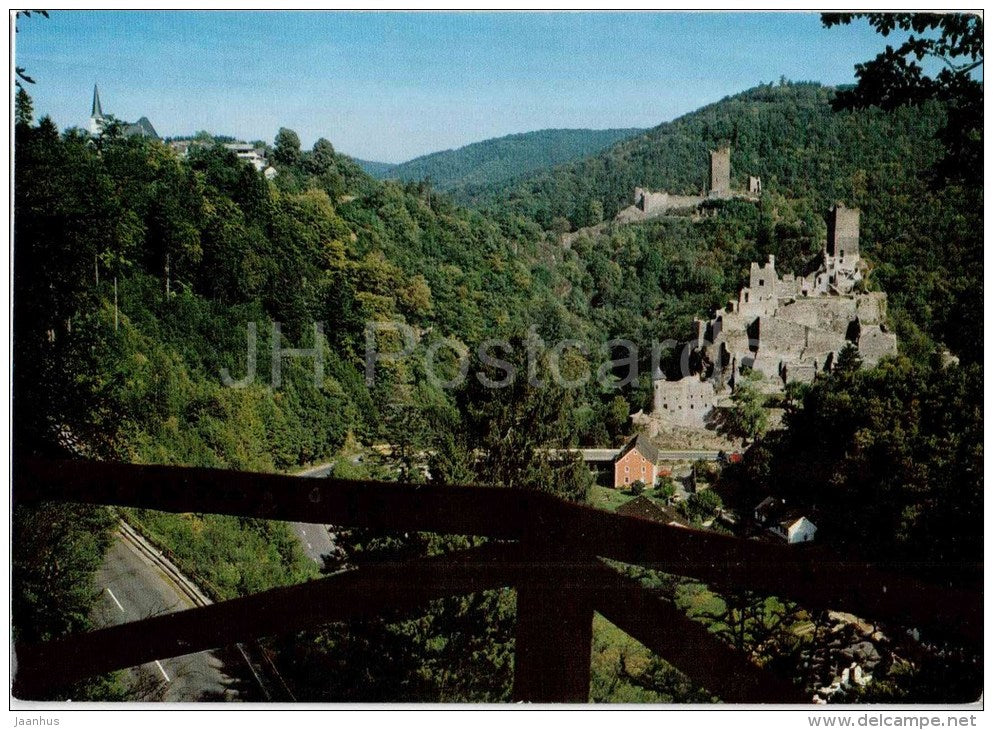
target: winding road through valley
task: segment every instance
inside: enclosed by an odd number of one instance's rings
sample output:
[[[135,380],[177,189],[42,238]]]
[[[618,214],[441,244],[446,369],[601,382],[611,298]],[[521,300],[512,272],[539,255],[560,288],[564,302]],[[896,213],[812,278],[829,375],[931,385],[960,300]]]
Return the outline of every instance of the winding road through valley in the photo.
[[[94,579],[96,588],[100,590],[100,597],[93,610],[92,619],[97,627],[111,626],[195,607],[198,603],[191,595],[192,587],[171,564],[129,527],[123,524]],[[262,699],[258,686],[253,686],[251,671],[236,647],[162,659],[129,670],[128,684],[133,700],[180,702]]]

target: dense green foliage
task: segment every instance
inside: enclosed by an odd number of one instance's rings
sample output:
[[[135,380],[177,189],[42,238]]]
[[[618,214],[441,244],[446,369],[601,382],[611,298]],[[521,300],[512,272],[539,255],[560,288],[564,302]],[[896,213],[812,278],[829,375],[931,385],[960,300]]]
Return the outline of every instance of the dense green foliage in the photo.
[[[743,464],[724,470],[721,488],[731,494],[744,515],[770,493],[808,511],[818,527],[817,540],[830,546],[834,553],[873,562],[936,584],[980,590],[982,583],[983,509],[983,456],[982,369],[977,365],[942,365],[940,358],[918,363],[901,356],[870,370],[859,369],[856,360],[841,361],[832,375],[790,390],[784,429],[771,432],[746,451]],[[877,669],[874,682],[849,700],[864,702],[973,701],[981,691],[981,648],[925,636],[923,645],[887,648],[885,665]],[[833,639],[826,628],[809,649],[816,658]]]
[[[282,523],[264,520],[252,520],[219,515],[173,514],[143,510],[130,510],[127,519],[157,545],[164,546],[169,552],[167,556],[216,601],[255,593],[274,587],[302,582],[318,575],[317,565],[301,555],[297,538],[288,531]]]
[[[282,662],[302,698],[313,701],[458,701],[497,702],[509,700],[513,676],[514,631],[516,615],[514,591],[506,589],[436,600],[416,617],[380,616],[286,639],[281,648]],[[592,485],[591,474],[578,459],[553,464],[540,450],[546,446],[560,446],[567,442],[571,393],[529,387],[522,376],[505,388],[485,388],[474,378],[456,393],[456,408],[437,406],[423,412],[398,408],[386,416],[392,453],[382,466],[340,466],[336,474],[347,478],[396,475],[403,480],[418,483],[427,478],[420,467],[424,448],[435,447],[427,465],[432,483],[489,483],[509,488],[547,491],[584,502]],[[432,556],[480,545],[482,539],[415,533],[400,534],[340,527],[334,529],[339,554],[325,559],[327,572],[402,559]],[[508,361],[517,368],[527,368],[522,346]],[[486,372],[496,379],[493,367]]]
[[[424,348],[450,334],[472,344],[488,337],[526,332],[531,307],[548,311],[555,298],[541,261],[546,244],[540,228],[522,219],[493,220],[461,210],[419,185],[376,184],[323,140],[305,152],[289,129],[281,131],[276,145],[281,175],[271,184],[220,146],[194,149],[186,160],[157,142],[106,135],[96,141],[73,130],[60,135],[47,118],[34,127],[24,103],[16,136],[15,439],[18,452],[55,453],[69,448],[88,457],[276,471],[332,457],[352,434],[365,443],[454,443],[434,472],[451,481],[495,481],[526,488],[560,488],[582,500],[589,474],[573,465],[553,468],[535,449],[542,445],[564,445],[577,404],[573,398],[544,397],[533,402],[553,410],[521,410],[521,388],[495,391],[489,403],[471,394],[477,380],[452,393],[425,376]],[[142,513],[131,516],[186,569],[222,598],[308,578],[312,571],[283,524],[212,516]],[[407,322],[423,335],[417,358],[379,364],[372,389],[363,382],[364,326],[368,321]],[[84,569],[64,577],[70,594],[84,596],[101,550],[42,530],[19,512],[18,533],[80,555]],[[549,430],[523,429],[521,440],[488,467],[521,454],[498,470],[476,471],[472,454],[495,423],[511,429],[524,418]],[[323,367],[315,376],[315,355],[280,357],[280,383],[274,383],[270,336],[277,346],[319,349]],[[51,612],[77,617],[53,629],[63,633],[79,628],[87,603],[55,600]],[[498,621],[487,598],[472,611],[472,622]],[[438,697],[489,697],[468,686]],[[593,407],[607,409],[612,395],[594,390]],[[258,350],[253,379],[250,349],[254,329]],[[31,609],[16,615],[16,625],[30,626]],[[441,372],[451,367],[445,350],[437,357]],[[313,322],[323,323],[323,335],[314,340]],[[431,675],[421,680],[446,687],[442,678]],[[407,471],[386,471],[379,476],[413,476]],[[34,578],[20,570],[25,589]]]
[[[981,320],[981,181],[935,183],[947,144],[938,133],[945,128],[947,114],[941,101],[933,99],[887,111],[874,107],[858,111],[832,112],[835,90],[815,84],[782,84],[761,86],[703,108],[579,162],[535,174],[524,181],[479,192],[477,205],[524,213],[551,230],[557,220],[567,219],[573,227],[588,225],[591,205],[599,202],[607,219],[630,203],[634,186],[685,194],[699,194],[707,186],[708,150],[725,143],[732,146],[732,186],[744,190],[747,175],[761,176],[775,222],[782,202],[795,212],[794,221],[779,222],[761,232],[757,241],[773,253],[784,246],[783,270],[800,265],[795,240],[823,239],[820,218],[835,200],[862,209],[862,252],[876,265],[871,277],[890,297],[890,304],[901,339],[916,346],[921,336],[947,345],[964,359],[976,361],[981,351],[981,332],[970,324]]]
[[[917,363],[901,357],[869,371],[843,367],[800,392],[787,413],[785,430],[771,433],[747,453],[743,470],[756,488],[752,499],[765,489],[794,503],[817,505],[819,528],[835,546],[878,560],[914,561],[918,569],[942,580],[978,580],[982,550],[983,457],[982,374],[980,367]]]
[[[757,389],[755,384],[744,378],[737,386],[732,396],[734,407],[728,411],[728,427],[734,432],[742,435],[749,439],[753,439],[764,434],[768,425],[768,412],[765,407],[765,398]]]
[[[344,624],[332,624],[323,630],[285,637],[278,642],[280,663],[300,699],[310,701],[395,702],[500,702],[509,700],[512,682],[515,615],[515,592],[505,589],[435,600],[415,617],[386,614]],[[370,534],[366,531],[342,531],[337,538],[347,549],[347,564],[352,566],[429,555],[470,547],[479,541],[468,538],[445,538],[428,534],[402,535]]]
[[[896,48],[889,45],[873,59],[856,65],[857,85],[838,94],[833,105],[840,109],[861,109],[873,106],[890,109],[936,100],[946,104],[949,116],[940,136],[946,151],[939,169],[943,176],[969,185],[981,179],[983,171],[983,89],[981,70],[984,60],[984,27],[980,13],[948,13],[825,13],[822,17],[825,26],[846,25],[855,20],[865,20],[884,37],[898,29],[911,34]],[[935,72],[931,73],[924,59],[942,61]]]
[[[48,119],[34,126],[29,97],[18,95],[15,182],[14,434],[17,450],[52,453],[72,440],[89,457],[273,471],[333,459],[346,443],[388,443],[393,449],[384,465],[337,464],[338,475],[423,481],[425,452],[432,481],[550,490],[581,502],[590,494],[589,474],[579,463],[551,464],[543,447],[614,444],[628,432],[628,414],[649,404],[651,342],[686,339],[692,321],[736,293],[751,262],[775,253],[780,270],[801,270],[822,245],[824,212],[835,199],[862,208],[862,250],[873,265],[869,284],[886,290],[905,356],[863,372],[843,358],[835,375],[788,392],[786,429],[760,439],[730,476],[762,497],[769,489],[823,509],[818,539],[881,557],[956,567],[964,581],[981,550],[982,450],[981,372],[981,187],[938,176],[948,113],[941,98],[898,109],[832,112],[833,90],[810,84],[764,86],[714,104],[587,159],[511,183],[472,188],[482,210],[464,210],[426,183],[377,182],[323,139],[305,151],[293,130],[280,129],[271,154],[280,174],[270,182],[219,145],[196,148],[184,159],[157,142],[58,131]],[[287,638],[279,651],[302,695],[319,700],[506,700],[512,668],[513,594],[501,591],[436,602],[419,616],[390,616]],[[52,636],[86,626],[88,579],[108,539],[102,511],[37,516],[15,513],[15,627]],[[209,516],[136,514],[145,529],[222,597],[307,579],[313,572],[283,524]],[[711,201],[696,215],[671,216],[634,225],[598,224],[628,202],[634,185],[691,194],[705,187],[707,148],[732,143],[734,183],[761,174],[766,192],[761,201]],[[594,698],[704,698],[661,661],[644,660],[635,668],[609,646],[609,626],[600,628]],[[341,530],[330,570],[381,560],[437,554],[469,545],[467,538]],[[411,357],[375,363],[373,385],[365,383],[366,323],[392,323],[371,340],[388,353],[404,345],[401,324],[418,337]],[[501,369],[479,365],[477,347],[492,337],[508,340],[490,353],[516,367],[518,377],[508,388],[484,388],[476,372],[498,382]],[[73,566],[60,593],[45,595],[43,557],[64,550]],[[758,437],[763,413],[746,388],[738,399],[743,430]],[[729,640],[745,642],[742,617],[755,606],[723,602]],[[696,520],[709,519],[721,505],[708,490],[687,505]],[[931,359],[938,343],[951,347],[965,364],[944,369]],[[470,352],[468,378],[449,389],[438,380],[459,380],[457,350]],[[630,374],[620,337],[637,345],[638,376]],[[312,348],[321,356],[276,356],[269,343],[282,348]],[[674,375],[678,352],[661,351],[662,370]],[[544,346],[569,338],[577,341],[554,356]],[[67,526],[64,535],[41,529],[43,519]],[[528,384],[530,348],[540,388]],[[259,350],[253,373],[248,354],[253,336]],[[553,368],[577,387],[554,385]],[[589,226],[563,242],[560,231]]]
[[[35,643],[56,638],[64,634],[82,632],[94,628],[90,619],[90,612],[99,594],[93,587],[93,578],[111,541],[116,519],[110,509],[99,507],[45,504],[37,507],[18,506],[14,509],[11,564],[12,581],[16,587],[11,596],[11,613],[14,641]],[[22,695],[15,685],[14,694],[21,699],[48,700],[125,699],[124,689],[115,675],[85,680],[42,697]]]
[[[353,161],[365,172],[372,177],[378,179],[385,179],[389,177],[389,173],[396,165],[392,163],[379,162],[366,160],[352,157]]]
[[[447,192],[458,201],[470,200],[477,190],[508,183],[529,173],[580,159],[596,153],[618,141],[640,133],[640,129],[616,129],[600,130],[578,129],[548,129],[511,135],[474,143],[458,149],[432,153],[394,166],[384,173],[369,172],[377,177],[415,182],[426,180],[439,191]]]

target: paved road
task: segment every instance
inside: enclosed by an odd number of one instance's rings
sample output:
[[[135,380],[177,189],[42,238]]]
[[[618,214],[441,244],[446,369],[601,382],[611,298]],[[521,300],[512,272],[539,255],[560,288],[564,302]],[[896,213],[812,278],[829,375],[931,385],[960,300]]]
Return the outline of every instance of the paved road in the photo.
[[[109,550],[101,567],[95,577],[95,583],[102,593],[93,611],[93,620],[98,627],[120,624],[193,607],[193,602],[164,571],[129,541],[118,537]],[[137,700],[152,700],[176,702],[246,699],[255,693],[242,675],[243,668],[234,672],[229,668],[240,666],[230,650],[218,650],[177,657],[167,658],[131,669],[131,688]]]
[[[334,551],[335,546],[331,536],[327,529],[326,525],[321,524],[290,522],[291,531],[300,539],[301,545],[306,555],[320,566],[324,565],[323,556]],[[296,474],[300,476],[318,478],[328,476],[333,466],[332,464],[323,464]]]
[[[299,539],[305,554],[320,566],[324,565],[324,556],[335,551],[335,543],[325,524],[319,524],[294,522],[289,524],[292,531]],[[700,459],[714,461],[718,459],[719,451],[699,450],[664,450],[659,452],[661,461],[678,461],[687,460],[692,461]],[[619,454],[620,449],[571,449],[566,451],[579,451],[586,462],[611,462]],[[298,476],[318,478],[328,476],[333,466],[329,462],[298,473]],[[389,447],[382,445],[378,445],[371,448],[381,452]]]
[[[703,460],[716,461],[719,457],[719,451],[715,450],[659,450],[659,457],[661,461]],[[585,462],[613,461],[620,452],[620,448],[583,448],[579,449],[549,449],[550,456],[563,451],[567,453],[579,453]],[[370,447],[373,451],[383,454],[389,454],[391,446],[383,444]],[[330,471],[331,465],[323,465],[314,469],[323,471],[319,475],[324,476]],[[424,451],[423,456],[431,455],[432,451]],[[318,475],[304,472],[300,475]]]
[[[659,450],[660,461],[676,461],[687,460],[692,461],[699,460],[718,461],[720,451],[714,450]]]
[[[700,459],[714,461],[719,458],[719,452],[708,450],[659,450],[659,457],[660,461],[675,461],[688,460],[692,461]],[[619,453],[621,449],[599,448],[589,448],[587,449],[569,449],[563,450],[570,453],[580,453],[585,462],[612,461]]]

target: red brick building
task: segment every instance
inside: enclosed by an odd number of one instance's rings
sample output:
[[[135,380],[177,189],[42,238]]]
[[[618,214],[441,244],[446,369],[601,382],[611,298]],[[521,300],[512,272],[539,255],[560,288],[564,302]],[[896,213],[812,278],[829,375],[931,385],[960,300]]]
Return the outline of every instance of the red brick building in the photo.
[[[614,467],[614,488],[625,488],[640,480],[649,488],[653,486],[659,474],[658,464],[659,452],[646,436],[640,434],[628,442],[615,460]]]

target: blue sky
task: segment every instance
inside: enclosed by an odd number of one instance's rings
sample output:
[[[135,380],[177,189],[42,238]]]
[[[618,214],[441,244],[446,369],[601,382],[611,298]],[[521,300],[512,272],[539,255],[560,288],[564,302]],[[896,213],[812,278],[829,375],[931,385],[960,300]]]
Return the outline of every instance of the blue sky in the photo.
[[[60,127],[87,125],[94,82],[99,84],[104,111],[129,121],[148,115],[161,136],[189,134],[201,129],[242,138],[272,140],[280,125],[296,130],[307,147],[324,135],[342,152],[366,159],[393,162],[506,134],[548,128],[652,127],[728,95],[782,77],[833,84],[854,82],[853,64],[873,57],[887,43],[863,22],[825,30],[815,13],[493,13],[117,12],[63,11],[19,20],[15,59],[38,83],[29,87],[37,117],[48,113]]]

